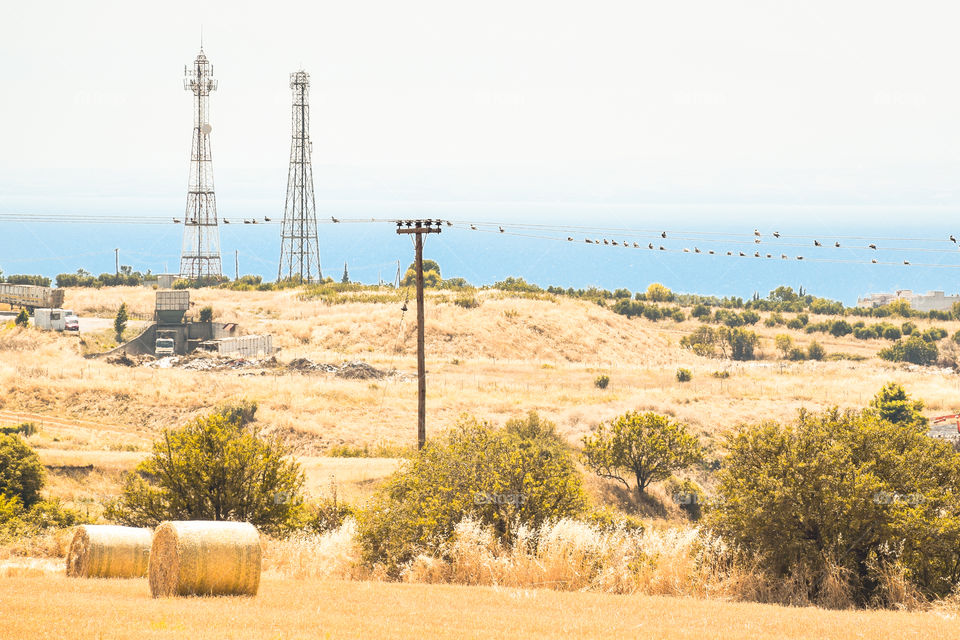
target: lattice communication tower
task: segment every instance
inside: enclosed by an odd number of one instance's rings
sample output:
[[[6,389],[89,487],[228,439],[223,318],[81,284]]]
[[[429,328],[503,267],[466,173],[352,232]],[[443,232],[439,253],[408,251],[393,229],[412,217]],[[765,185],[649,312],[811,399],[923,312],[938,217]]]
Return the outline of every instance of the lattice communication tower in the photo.
[[[184,89],[194,93],[194,120],[189,181],[180,268],[180,277],[185,279],[220,278],[222,274],[218,224],[214,187],[210,139],[211,127],[209,123],[209,97],[211,92],[217,89],[217,82],[212,76],[214,69],[201,49],[192,66],[185,66]]]
[[[278,272],[278,280],[296,278],[307,282],[322,279],[319,252],[311,160],[312,150],[309,133],[309,74],[302,70],[289,75],[293,98],[292,111],[292,138],[286,199],[282,229],[280,262]]]

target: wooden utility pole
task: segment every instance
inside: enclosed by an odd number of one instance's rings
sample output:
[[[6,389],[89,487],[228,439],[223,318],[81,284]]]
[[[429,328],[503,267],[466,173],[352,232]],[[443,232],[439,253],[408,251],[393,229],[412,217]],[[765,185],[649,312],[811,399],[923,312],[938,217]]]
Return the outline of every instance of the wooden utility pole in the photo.
[[[239,281],[239,267],[238,250],[235,250],[235,281]]]
[[[420,220],[397,222],[397,234],[413,234],[415,243],[415,263],[417,294],[418,360],[418,449],[422,449],[425,443],[426,435],[425,427],[426,407],[425,347],[424,311],[423,246],[424,234],[435,233],[440,233],[442,221]]]

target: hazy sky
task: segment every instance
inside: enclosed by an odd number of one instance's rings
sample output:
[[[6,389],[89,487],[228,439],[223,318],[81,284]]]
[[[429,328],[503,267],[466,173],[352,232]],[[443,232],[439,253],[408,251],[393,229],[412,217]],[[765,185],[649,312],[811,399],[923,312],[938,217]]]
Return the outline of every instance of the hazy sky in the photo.
[[[220,85],[211,102],[214,169],[221,207],[282,209],[290,141],[290,72],[302,67],[311,74],[313,158],[319,211],[331,201],[395,202],[420,201],[484,202],[678,203],[957,206],[960,157],[959,7],[952,2],[720,1],[410,2],[7,2],[0,23],[0,211],[61,211],[74,207],[107,213],[131,210],[181,212],[185,197],[191,127],[191,95],[182,89],[183,68],[199,50],[200,31]]]

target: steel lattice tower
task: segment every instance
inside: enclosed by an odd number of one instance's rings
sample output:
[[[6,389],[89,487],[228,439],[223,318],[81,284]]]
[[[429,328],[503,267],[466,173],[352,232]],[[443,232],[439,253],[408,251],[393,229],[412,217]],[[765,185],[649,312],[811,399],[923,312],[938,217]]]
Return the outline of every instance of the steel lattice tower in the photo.
[[[212,77],[213,69],[202,48],[191,67],[185,67],[184,89],[194,93],[194,122],[189,183],[185,216],[180,268],[180,277],[188,279],[209,278],[220,278],[222,274],[218,224],[215,199],[210,141],[209,106],[209,94],[217,88],[217,81]]]
[[[292,111],[292,138],[286,199],[282,230],[281,252],[278,273],[278,281],[285,278],[298,278],[307,282],[322,279],[320,263],[311,161],[312,149],[309,134],[309,74],[302,70],[289,75],[293,98]]]

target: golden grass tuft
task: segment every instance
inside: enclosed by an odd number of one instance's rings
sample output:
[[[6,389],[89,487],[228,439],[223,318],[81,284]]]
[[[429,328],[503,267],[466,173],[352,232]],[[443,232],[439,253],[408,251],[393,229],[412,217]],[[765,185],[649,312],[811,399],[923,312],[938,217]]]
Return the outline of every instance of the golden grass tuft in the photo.
[[[151,529],[109,525],[81,525],[76,528],[66,559],[66,574],[71,577],[94,578],[137,578],[146,576],[152,540]]]
[[[200,521],[175,521],[161,523],[154,534],[149,561],[149,583],[153,597],[168,596],[209,595],[256,595],[260,580],[262,554],[259,534],[256,528],[248,523]]]

